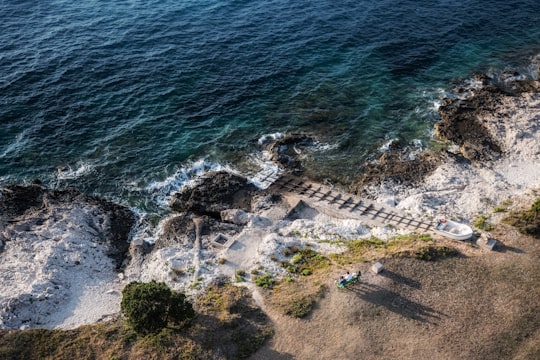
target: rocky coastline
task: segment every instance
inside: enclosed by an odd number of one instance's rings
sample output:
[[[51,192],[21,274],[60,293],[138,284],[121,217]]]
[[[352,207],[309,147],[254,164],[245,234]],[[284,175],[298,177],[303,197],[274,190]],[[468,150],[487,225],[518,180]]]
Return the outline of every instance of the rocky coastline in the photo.
[[[301,216],[290,216],[297,206],[270,189],[259,189],[241,176],[225,172],[206,174],[193,186],[174,195],[170,204],[171,215],[162,221],[154,244],[132,240],[131,234],[136,218],[129,209],[106,200],[87,196],[74,189],[58,190],[44,188],[37,182],[29,186],[13,185],[0,191],[0,276],[5,289],[0,296],[0,328],[11,329],[34,327],[69,328],[98,321],[118,313],[122,287],[129,281],[153,279],[166,282],[175,288],[194,293],[219,275],[233,276],[237,268],[264,267],[269,271],[280,271],[268,258],[283,248],[300,241],[289,234],[300,229],[311,229],[327,234],[342,231],[341,236],[369,236],[382,234],[357,222],[341,219],[336,220],[305,207]],[[495,77],[479,74],[468,84],[455,90],[453,95],[443,101],[439,109],[441,120],[435,127],[436,137],[449,145],[438,151],[414,151],[396,142],[378,161],[367,163],[359,171],[359,178],[350,184],[345,184],[344,190],[394,206],[415,216],[433,218],[442,214],[468,222],[488,204],[496,204],[509,198],[528,200],[534,197],[540,185],[540,83],[511,72]],[[303,165],[296,149],[311,146],[317,140],[309,134],[292,134],[265,145],[273,161],[286,172],[302,177]],[[215,239],[218,234],[243,246],[242,252],[216,248]],[[397,229],[384,229],[388,236],[396,235]],[[321,252],[328,245],[320,244]]]

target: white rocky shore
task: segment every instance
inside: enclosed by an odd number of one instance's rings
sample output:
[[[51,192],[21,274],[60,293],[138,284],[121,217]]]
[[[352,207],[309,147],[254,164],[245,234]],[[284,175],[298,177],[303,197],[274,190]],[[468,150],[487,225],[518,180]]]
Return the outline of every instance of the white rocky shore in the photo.
[[[220,229],[232,243],[222,248],[211,244],[217,231],[202,232],[195,240],[195,234],[182,234],[187,240],[169,241],[147,253],[136,233],[130,249],[131,260],[118,271],[118,265],[109,254],[112,246],[103,240],[111,231],[111,216],[98,204],[74,201],[55,207],[44,206],[41,215],[25,212],[0,220],[0,280],[2,284],[0,295],[0,327],[10,329],[37,327],[68,329],[95,322],[119,313],[122,288],[130,281],[164,281],[173,288],[193,295],[218,275],[234,276],[236,270],[244,270],[248,275],[252,269],[260,268],[277,274],[282,271],[278,264],[283,250],[290,245],[310,244],[323,253],[340,250],[330,240],[376,236],[385,239],[403,230],[386,227],[371,227],[359,220],[330,216],[308,206],[297,209],[297,216],[289,216],[295,199],[276,202],[267,195],[255,198],[250,211],[235,210],[229,214],[231,226]],[[374,185],[367,190],[381,203],[390,204],[417,217],[432,219],[442,216],[470,223],[478,213],[490,214],[491,208],[508,200],[509,207],[516,207],[540,196],[540,93],[524,93],[518,96],[503,98],[497,110],[483,119],[485,126],[501,146],[502,156],[496,160],[480,164],[450,157],[417,187]],[[174,217],[164,220],[154,238],[157,244],[164,235],[163,230],[174,221]],[[5,200],[9,190],[3,190],[0,202]]]

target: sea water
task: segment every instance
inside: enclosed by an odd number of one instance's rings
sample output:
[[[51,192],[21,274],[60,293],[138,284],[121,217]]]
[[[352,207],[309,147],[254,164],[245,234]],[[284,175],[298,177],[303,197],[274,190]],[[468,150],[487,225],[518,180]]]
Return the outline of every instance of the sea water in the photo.
[[[379,0],[298,0],[294,1],[200,0],[48,1],[0,0],[0,185],[30,182],[34,177],[53,187],[74,186],[90,194],[103,196],[143,211],[159,211],[169,196],[194,177],[214,168],[250,174],[269,166],[258,140],[295,132],[308,132],[318,139],[318,145],[302,154],[309,173],[333,181],[345,181],[358,177],[361,164],[377,155],[391,139],[427,148],[432,146],[432,128],[438,117],[436,106],[457,81],[477,72],[517,69],[526,72],[530,58],[540,52],[540,2],[536,0],[496,1],[464,0],[413,1]]]

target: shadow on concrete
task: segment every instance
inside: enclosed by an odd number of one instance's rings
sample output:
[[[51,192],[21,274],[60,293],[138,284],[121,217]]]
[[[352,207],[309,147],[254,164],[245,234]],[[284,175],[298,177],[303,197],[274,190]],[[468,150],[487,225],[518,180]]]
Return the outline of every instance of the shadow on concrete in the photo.
[[[408,318],[418,321],[431,324],[436,325],[438,320],[447,315],[434,309],[408,299],[397,293],[373,284],[358,283],[346,288],[350,291],[356,294],[363,300],[379,306],[382,306],[391,311]]]
[[[420,282],[396,273],[387,269],[378,274],[385,277],[386,277],[394,282],[403,284],[416,289],[421,289],[421,285]]]

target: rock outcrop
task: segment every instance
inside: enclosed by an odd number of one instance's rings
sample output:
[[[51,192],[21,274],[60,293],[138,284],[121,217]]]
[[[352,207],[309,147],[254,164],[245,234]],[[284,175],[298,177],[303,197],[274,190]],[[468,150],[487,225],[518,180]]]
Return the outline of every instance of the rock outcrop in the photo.
[[[33,231],[37,227],[54,222],[63,216],[62,211],[74,207],[87,208],[89,232],[95,233],[95,240],[105,245],[108,250],[107,254],[114,260],[118,270],[125,261],[129,246],[128,237],[135,220],[133,213],[125,207],[100,198],[87,196],[75,189],[59,190],[48,189],[38,185],[23,186],[19,185],[12,185],[1,190],[0,205],[0,223],[4,242],[15,240],[27,232]],[[85,226],[75,222],[69,226]]]
[[[3,245],[0,255],[0,279],[2,286],[0,297],[0,328],[47,327],[69,327],[85,318],[87,322],[95,322],[104,316],[118,311],[119,293],[115,287],[119,269],[128,261],[129,236],[135,217],[129,209],[102,199],[87,196],[76,190],[50,190],[36,184],[29,186],[9,186],[0,191],[0,233]],[[97,308],[93,303],[82,315],[73,313],[80,304],[81,295],[97,292],[100,304]]]
[[[476,163],[497,160],[502,154],[501,139],[496,138],[491,130],[493,123],[492,116],[497,113],[500,108],[505,106],[505,97],[518,97],[525,93],[540,92],[540,82],[527,79],[514,72],[510,73],[506,72],[497,77],[490,77],[486,75],[478,75],[472,80],[476,87],[460,87],[455,90],[455,96],[444,100],[439,109],[441,121],[435,124],[435,134],[442,140],[459,145],[462,156]]]
[[[187,189],[176,194],[171,202],[171,208],[176,211],[181,212],[191,212],[200,215],[207,215],[217,219],[221,219],[221,211],[231,209],[241,209],[247,211],[251,211],[251,199],[253,194],[259,190],[253,185],[248,183],[246,178],[226,172],[215,172],[207,174],[195,187]]]
[[[265,148],[270,154],[271,160],[279,165],[283,168],[292,173],[301,174],[304,170],[300,156],[304,148],[315,145],[316,141],[311,135],[302,133],[293,133],[274,140],[266,145]]]

